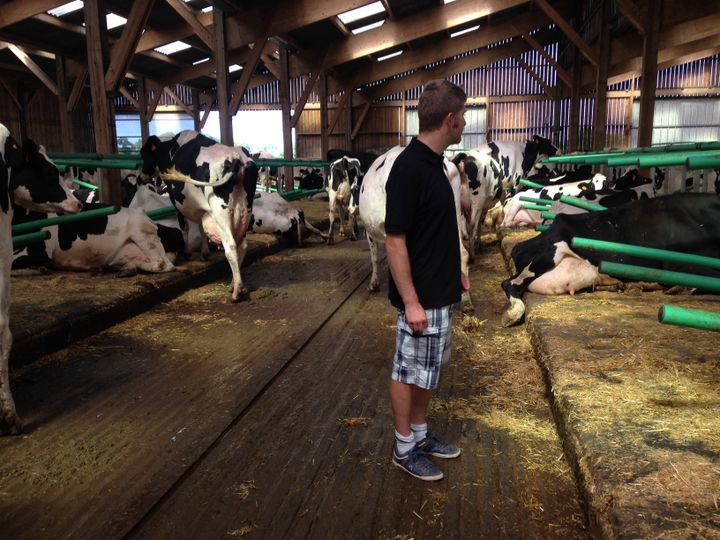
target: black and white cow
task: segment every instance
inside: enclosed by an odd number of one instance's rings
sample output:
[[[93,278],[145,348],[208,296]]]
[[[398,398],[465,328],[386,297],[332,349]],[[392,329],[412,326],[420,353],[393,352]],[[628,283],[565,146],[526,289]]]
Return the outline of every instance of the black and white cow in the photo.
[[[301,246],[303,238],[307,233],[316,234],[325,240],[326,235],[305,220],[304,212],[288,202],[279,193],[261,192],[259,198],[254,201],[253,210],[253,216],[249,230],[256,233],[273,234]]]
[[[10,280],[12,257],[12,233],[11,228],[14,206],[21,206],[32,211],[78,213],[82,206],[60,179],[59,171],[47,156],[44,150],[31,141],[26,141],[22,150],[4,125],[0,124],[0,435],[20,433],[22,427],[17,415],[9,384],[8,371],[8,362],[12,341],[12,337],[9,328]]]
[[[168,186],[171,200],[180,213],[189,220],[200,224],[211,242],[222,245],[233,275],[232,301],[237,302],[248,297],[248,291],[243,285],[240,269],[247,250],[246,233],[249,227],[258,173],[257,166],[242,149],[219,144],[207,137],[194,131],[187,130],[179,133],[169,141],[164,142],[152,135],[142,147],[143,175],[154,175],[157,171]]]
[[[258,184],[268,191],[273,187],[277,188],[278,184],[278,166],[270,166],[262,165],[258,167]],[[278,159],[273,155],[263,151],[254,153],[249,156],[254,160],[262,159],[267,160],[273,160]]]
[[[500,167],[497,161],[487,154],[470,151],[454,155],[452,161],[467,178],[467,185],[470,196],[470,213],[464,213],[466,219],[464,224],[465,236],[468,241],[468,248],[470,260],[474,260],[477,244],[480,238],[481,224],[486,213],[496,202],[503,199],[504,192],[501,179]]]
[[[377,158],[379,154],[373,153],[374,152],[337,149],[330,149],[326,155],[326,160],[331,163],[345,157],[358,160],[360,164],[360,169],[363,174],[367,172],[373,163]]]
[[[378,255],[378,244],[385,244],[386,186],[389,174],[396,159],[404,148],[397,145],[378,158],[367,173],[360,191],[359,204],[359,212],[365,226],[371,255],[372,274],[368,289],[372,292],[379,290]],[[468,253],[462,242],[460,190],[462,179],[458,169],[449,159],[444,159],[444,170],[453,190],[458,226],[458,241],[460,245],[461,259],[461,272],[468,277]],[[469,293],[463,292],[463,306],[471,306]]]
[[[522,296],[528,290],[539,294],[556,295],[575,292],[592,286],[607,277],[599,273],[599,262],[603,260],[641,266],[720,277],[719,270],[679,263],[640,258],[613,253],[571,248],[572,237],[583,237],[720,258],[720,198],[711,194],[696,194],[688,193],[641,200],[604,211],[573,215],[559,215],[548,230],[514,247],[511,253],[517,273],[503,282],[502,286],[509,299],[509,306],[503,317],[503,325],[509,326],[520,322],[525,312]]]
[[[350,226],[350,238],[356,241],[358,232],[357,217],[357,210],[360,188],[363,176],[359,160],[343,156],[330,164],[330,174],[326,188],[329,199],[329,229],[327,239],[328,244],[334,244],[333,227],[336,216],[339,221],[339,231],[341,236],[345,235],[343,224],[343,220],[348,219]]]
[[[299,185],[299,189],[308,190],[321,189],[325,186],[325,181],[319,168],[313,168],[309,169],[301,168],[299,171],[301,176],[294,177],[294,180],[298,181]]]
[[[548,157],[556,155],[558,150],[550,140],[534,134],[531,139],[524,142],[518,141],[500,140],[482,144],[474,151],[492,156],[501,166],[501,181],[505,190],[511,190],[516,186],[520,178],[531,176],[536,163]]]
[[[175,236],[166,236],[164,244],[159,235],[159,227],[140,209],[123,207],[116,213],[86,220],[49,226],[43,229],[51,234],[46,240],[18,248],[13,253],[12,270],[40,266],[49,266],[57,270],[84,271],[108,268],[119,271],[121,276],[135,275],[139,271],[158,273],[174,271],[174,266],[165,252],[183,252],[182,236],[178,228]],[[31,212],[25,215],[16,211],[14,223],[55,217],[53,214]],[[103,205],[85,205],[86,209],[98,208]]]

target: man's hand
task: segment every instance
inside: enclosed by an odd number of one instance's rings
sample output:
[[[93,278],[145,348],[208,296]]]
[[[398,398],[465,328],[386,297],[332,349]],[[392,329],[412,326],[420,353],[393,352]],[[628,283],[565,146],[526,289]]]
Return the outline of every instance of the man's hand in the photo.
[[[421,333],[428,327],[428,323],[425,311],[421,304],[419,302],[416,302],[405,305],[405,318],[407,323],[414,332]]]

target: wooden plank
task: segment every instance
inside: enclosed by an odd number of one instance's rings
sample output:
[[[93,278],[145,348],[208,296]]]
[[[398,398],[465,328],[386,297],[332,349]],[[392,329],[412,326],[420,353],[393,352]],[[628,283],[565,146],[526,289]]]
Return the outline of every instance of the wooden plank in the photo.
[[[141,131],[141,137],[142,141],[146,141],[149,136],[148,107],[147,90],[145,77],[140,77],[137,82],[138,88]]]
[[[289,55],[286,47],[280,45],[280,57],[279,61],[280,75],[280,97],[282,120],[283,155],[288,159],[293,159],[293,145],[291,119],[290,117],[291,111],[290,82],[288,74]],[[293,167],[284,167],[284,181],[281,187],[282,191],[289,191],[294,188]]]
[[[0,84],[5,90],[18,110],[18,111],[22,109],[21,105],[15,94],[8,84],[5,78],[0,78]]]
[[[67,103],[67,112],[71,112],[75,110],[83,91],[88,75],[88,70],[86,67],[82,67],[75,80],[69,97]]]
[[[640,10],[633,0],[615,0],[618,9],[621,13],[639,32],[641,34],[645,33],[647,24],[645,15]]]
[[[185,111],[188,115],[193,116],[193,110],[184,103],[170,87],[164,87],[163,91],[167,95]]]
[[[188,24],[199,38],[213,51],[215,46],[215,41],[212,35],[205,26],[202,21],[198,19],[198,15],[186,3],[181,0],[165,0]]]
[[[105,75],[105,89],[108,91],[115,91],[119,88],[131,62],[135,50],[153,6],[155,0],[148,0],[141,2],[134,2],[119,40],[112,46],[109,66]]]
[[[232,98],[230,102],[229,109],[230,114],[234,115],[236,114],[243,96],[254,73],[261,56],[269,35],[267,35],[253,44],[252,52],[246,63],[243,67],[242,73],[240,77],[232,87]]]
[[[3,28],[52,9],[67,3],[67,0],[13,0],[3,4],[0,10],[0,28]]]
[[[153,117],[158,106],[160,100],[163,94],[164,87],[154,87],[153,90],[154,94],[148,105],[147,120],[149,123]]]
[[[652,139],[654,115],[659,40],[662,16],[662,0],[648,0],[647,9],[647,19],[649,23],[644,36],[643,47],[643,56],[641,76],[639,121],[637,146],[640,147],[652,145]]]
[[[52,92],[56,95],[58,95],[58,91],[57,86],[53,80],[33,61],[25,51],[16,45],[10,43],[8,47],[13,54]]]
[[[595,87],[595,95],[593,137],[593,144],[592,148],[597,151],[601,151],[605,146],[607,136],[606,131],[607,109],[607,94],[608,74],[610,62],[610,31],[609,12],[610,8],[609,4],[610,0],[601,0],[601,15],[599,45],[600,54]]]
[[[67,99],[67,83],[64,57],[56,56],[56,75],[58,91],[58,113],[60,125],[61,137],[61,151],[66,152],[73,151],[74,147],[73,125],[72,120],[72,114],[68,114],[66,109]]]
[[[359,117],[355,124],[355,125],[352,131],[351,138],[353,140],[356,138],[363,124],[372,105],[372,102],[366,102],[362,109]]]
[[[582,87],[582,55],[576,46],[574,53],[574,60],[572,73],[573,75],[573,85],[571,86],[570,105],[570,113],[568,131],[568,151],[573,151],[578,150],[579,112],[580,106],[580,99]]]
[[[228,88],[228,64],[226,48],[226,16],[224,12],[214,9],[213,14],[215,41],[215,48],[214,46],[215,58],[216,76],[217,82],[216,87],[221,140],[222,144],[232,146],[233,142],[232,122],[232,118],[229,113],[228,104],[229,93]]]
[[[295,111],[291,119],[291,127],[295,128],[318,78],[324,69],[325,67],[325,59],[328,49],[325,49],[319,56],[313,69],[306,79],[306,83],[302,94],[295,107]]]
[[[597,68],[599,61],[598,55],[582,37],[570,26],[562,15],[546,0],[535,0],[535,4],[559,27],[572,43],[576,45],[587,59]]]
[[[140,112],[143,112],[139,101],[135,99],[132,95],[127,89],[126,87],[122,86],[119,89],[119,93],[129,100],[135,108]]]
[[[548,63],[554,67],[559,78],[569,87],[572,83],[572,78],[569,72],[562,67],[556,60],[545,51],[544,47],[528,33],[523,33],[522,38],[530,44],[532,48],[536,50]]]
[[[342,113],[344,108],[348,103],[348,101],[351,96],[353,91],[353,87],[349,87],[344,90],[343,96],[340,101],[336,107],[329,125],[328,128],[328,133],[332,134]]]
[[[519,54],[513,58],[518,62],[518,64],[526,70],[535,81],[542,87],[544,92],[550,99],[554,99],[555,96],[551,89],[545,82],[530,65],[525,62]]]

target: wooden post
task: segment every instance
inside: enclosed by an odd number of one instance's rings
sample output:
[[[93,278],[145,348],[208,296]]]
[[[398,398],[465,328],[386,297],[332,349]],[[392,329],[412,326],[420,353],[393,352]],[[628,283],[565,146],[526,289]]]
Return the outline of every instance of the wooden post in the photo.
[[[20,126],[20,141],[24,141],[29,138],[27,127],[27,112],[29,100],[29,92],[26,84],[21,81],[17,83],[17,94],[20,105],[20,108],[18,112],[18,118]]]
[[[96,153],[116,153],[116,146],[113,110],[111,100],[105,90],[105,65],[107,57],[107,35],[104,0],[86,0],[84,4],[88,69],[91,88],[91,93]],[[101,198],[105,203],[121,205],[121,189],[119,175],[119,171],[110,169],[100,169]]]
[[[635,88],[636,76],[637,75],[633,74],[631,81],[630,93],[627,105],[625,120],[625,146],[630,149],[632,142],[632,122],[633,110],[635,95]]]
[[[280,71],[281,77],[279,82],[280,88],[280,97],[282,116],[283,144],[283,149],[284,159],[289,160],[293,160],[293,146],[291,120],[290,78],[289,75],[289,55],[286,47],[280,44],[279,49],[279,55]],[[283,191],[289,191],[294,188],[293,171],[293,167],[287,166],[284,169],[284,180],[282,188]]]
[[[401,103],[400,112],[400,128],[399,133],[400,139],[398,144],[402,146],[406,146],[406,133],[407,129],[406,124],[406,113],[407,109],[406,98],[406,93],[407,92],[403,91],[403,95]]]
[[[213,30],[215,34],[215,49],[216,77],[218,110],[221,138],[221,143],[229,146],[233,146],[232,118],[229,114],[228,71],[225,34],[226,30],[225,13],[216,7],[213,7]]]
[[[640,96],[639,126],[637,147],[651,146],[652,141],[657,71],[657,56],[662,14],[662,0],[649,0],[647,7],[647,29],[643,41],[643,51]]]
[[[607,101],[607,81],[610,62],[610,56],[611,50],[610,45],[609,4],[609,0],[602,0],[601,13],[601,20],[599,44],[600,44],[600,53],[599,62],[596,72],[596,83],[593,140],[593,149],[600,152],[606,145]]]
[[[149,137],[148,104],[148,99],[146,81],[144,77],[140,77],[137,82],[138,88],[138,93],[140,108],[140,117],[141,137],[143,144]]]
[[[560,132],[561,134],[561,111],[564,88],[565,87],[559,80],[555,88],[555,94],[553,116],[552,141],[555,146],[559,148],[563,148],[563,143],[568,141],[561,141]]]
[[[72,114],[67,111],[68,91],[68,87],[65,72],[65,60],[61,55],[56,55],[56,81],[58,89],[58,110],[61,133],[61,151],[66,152],[74,151],[74,139],[72,118]]]
[[[327,81],[327,75],[326,71],[323,71],[320,76],[320,93],[319,97],[320,103],[320,123],[321,131],[320,135],[321,141],[321,152],[322,156],[321,159],[325,160],[329,149],[328,124]]]
[[[573,67],[573,83],[571,88],[568,143],[568,151],[572,152],[578,150],[579,114],[580,96],[582,85],[582,57],[578,48],[576,46],[575,51]]]
[[[192,89],[192,100],[193,122],[194,130],[200,132],[200,121],[199,110],[200,106],[199,101],[199,89]]]
[[[345,148],[352,150],[353,149],[352,129],[353,123],[352,100],[352,96],[351,96],[346,107],[345,138]],[[351,92],[354,90],[350,90]]]

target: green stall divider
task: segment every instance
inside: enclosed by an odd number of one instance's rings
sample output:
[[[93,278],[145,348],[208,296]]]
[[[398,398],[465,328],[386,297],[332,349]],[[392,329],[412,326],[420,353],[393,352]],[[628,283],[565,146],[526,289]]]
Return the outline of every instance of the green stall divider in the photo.
[[[600,272],[619,277],[640,281],[656,282],[668,285],[676,285],[699,288],[705,290],[716,292],[720,292],[720,278],[716,278],[694,274],[678,272],[605,261],[601,261],[600,266]]]
[[[544,212],[541,212],[541,217],[544,219],[548,219],[552,220],[556,219],[557,215],[558,214],[546,211],[542,211]]]
[[[684,308],[670,305],[662,305],[658,311],[658,321],[663,324],[669,324],[705,330],[720,332],[720,313],[716,313],[702,310]]]
[[[543,205],[552,205],[555,201],[553,200],[538,198],[521,195],[519,198],[521,202],[529,202],[534,204]]]
[[[529,210],[533,210],[542,212],[547,211],[548,206],[546,205],[534,204],[524,204],[523,207]]]
[[[12,235],[33,231],[48,226],[62,223],[66,223],[85,220],[108,215],[118,212],[119,208],[115,206],[108,206],[106,207],[94,209],[74,214],[61,215],[54,217],[28,222],[17,224],[12,226]]]
[[[38,231],[30,233],[18,235],[12,237],[12,242],[13,248],[18,248],[32,243],[36,243],[44,240],[50,237],[50,231]]]
[[[73,183],[74,183],[82,187],[83,187],[96,190],[98,189],[98,186],[94,185],[94,184],[77,179],[73,179]]]
[[[561,202],[590,211],[603,211],[607,209],[600,205],[591,203],[582,199],[575,197],[563,195],[559,198]]]

